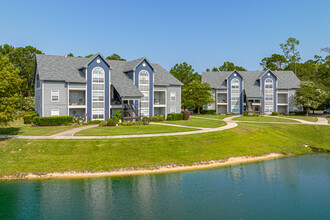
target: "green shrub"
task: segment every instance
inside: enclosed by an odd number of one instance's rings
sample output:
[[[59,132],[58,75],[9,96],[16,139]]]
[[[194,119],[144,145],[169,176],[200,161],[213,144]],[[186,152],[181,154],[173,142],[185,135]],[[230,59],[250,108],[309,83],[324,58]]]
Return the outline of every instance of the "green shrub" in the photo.
[[[121,119],[122,119],[122,111],[120,110],[116,112],[115,113],[112,117],[114,119],[118,121]]]
[[[142,118],[143,125],[149,125],[150,121],[150,118],[145,116]]]
[[[254,113],[253,112],[252,117],[259,117],[261,115],[258,113]]]
[[[188,111],[183,111],[180,113],[183,113],[183,120],[189,120],[190,116],[190,112]]]
[[[289,113],[285,113],[285,116],[289,116],[290,114]]]
[[[291,111],[288,113],[293,113],[295,115],[306,115],[306,111]]]
[[[158,116],[153,116],[149,119],[154,122],[164,121],[165,120],[165,116],[160,115]]]
[[[280,112],[272,112],[272,115],[276,116],[281,114],[278,113]]]
[[[220,111],[218,114],[219,115],[221,115]]]
[[[116,119],[112,118],[108,118],[106,122],[106,126],[115,126],[119,123],[118,122]]]
[[[295,116],[295,113],[289,113],[290,116]]]
[[[37,125],[38,126],[54,126],[65,125],[69,125],[71,124],[73,119],[72,116],[62,116],[44,117],[39,117],[37,116],[33,118],[33,124]]]
[[[216,110],[201,110],[200,113],[203,114],[216,114]]]
[[[23,116],[24,124],[31,124],[33,119],[32,115],[28,115],[30,114],[26,115]]]
[[[243,111],[243,116],[248,116],[248,112],[247,111]]]
[[[183,113],[169,113],[167,116],[167,120],[172,121],[179,120],[183,120],[183,115],[184,117]]]

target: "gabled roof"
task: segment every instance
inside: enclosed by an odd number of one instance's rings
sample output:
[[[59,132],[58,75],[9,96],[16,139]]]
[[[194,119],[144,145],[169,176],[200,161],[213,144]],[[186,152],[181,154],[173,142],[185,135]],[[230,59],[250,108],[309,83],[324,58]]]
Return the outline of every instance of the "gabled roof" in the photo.
[[[262,97],[260,86],[260,79],[267,71],[237,71],[244,79],[244,87],[247,97],[256,98]],[[227,78],[234,72],[230,71],[231,72],[225,71],[227,72],[203,72],[202,77],[202,82],[208,82],[213,89],[227,89]],[[300,80],[297,77],[292,71],[271,71],[277,78],[278,83],[277,88],[280,89],[294,89],[299,87]]]
[[[146,61],[155,72],[155,69],[153,65],[149,61],[146,57],[143,57],[132,61],[126,61],[125,66],[123,70],[123,72],[126,72],[135,71],[136,69],[140,64],[141,63],[145,60],[146,60]]]
[[[103,55],[98,52],[98,53],[88,58],[86,59],[88,59],[84,65],[81,67],[77,69],[80,69],[87,68],[90,63],[98,56],[99,56],[109,65],[110,69],[112,69],[108,62],[107,61],[103,56]]]
[[[40,80],[51,81],[62,81],[74,83],[86,83],[86,79],[82,73],[82,68],[86,68],[90,62],[94,60],[99,54],[111,68],[111,82],[118,92],[123,97],[142,97],[143,95],[127,76],[125,73],[128,69],[134,70],[143,60],[146,60],[154,70],[154,85],[165,86],[173,85],[178,86],[184,85],[172,75],[158,64],[151,64],[146,58],[142,58],[131,61],[126,61],[108,60],[104,59],[102,55],[98,53],[89,58],[70,57],[50,55],[37,54],[36,59],[37,71],[38,71]]]

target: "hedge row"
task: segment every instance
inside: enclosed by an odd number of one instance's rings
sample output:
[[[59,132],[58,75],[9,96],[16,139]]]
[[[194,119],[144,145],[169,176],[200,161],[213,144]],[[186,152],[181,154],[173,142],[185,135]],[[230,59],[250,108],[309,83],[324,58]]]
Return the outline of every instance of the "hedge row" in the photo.
[[[201,110],[200,113],[203,114],[216,114],[216,110]]]
[[[298,115],[306,115],[306,111],[290,111],[289,113],[291,114]]]
[[[38,117],[38,116],[33,118],[33,124],[37,125],[38,126],[54,126],[65,125],[69,125],[71,124],[73,119],[72,116],[62,116],[44,117]]]
[[[178,120],[183,120],[184,116],[184,114],[182,113],[169,113],[167,116],[167,120],[171,121]]]
[[[165,117],[161,115],[157,116],[153,116],[149,119],[154,122],[164,121],[165,119]]]

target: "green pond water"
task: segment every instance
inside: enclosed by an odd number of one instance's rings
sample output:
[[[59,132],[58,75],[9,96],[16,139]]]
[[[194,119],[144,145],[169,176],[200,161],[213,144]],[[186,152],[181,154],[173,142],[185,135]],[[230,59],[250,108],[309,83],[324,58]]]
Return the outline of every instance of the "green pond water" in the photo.
[[[314,154],[272,160],[240,165],[204,170],[164,174],[105,178],[83,179],[64,179],[20,181],[0,181],[0,219],[330,219],[330,154]]]

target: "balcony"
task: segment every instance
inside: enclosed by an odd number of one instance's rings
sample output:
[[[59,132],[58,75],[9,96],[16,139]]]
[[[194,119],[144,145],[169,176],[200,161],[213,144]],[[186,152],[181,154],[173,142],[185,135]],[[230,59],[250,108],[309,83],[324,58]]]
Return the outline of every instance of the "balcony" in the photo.
[[[165,97],[165,91],[155,91],[154,94],[154,106],[165,106],[166,102]]]
[[[85,102],[85,91],[70,91],[69,94],[69,107],[85,107],[86,103]]]
[[[278,94],[278,105],[288,105],[288,94]]]
[[[227,105],[227,94],[221,93],[219,94],[218,92],[217,103],[217,104],[222,105]]]

